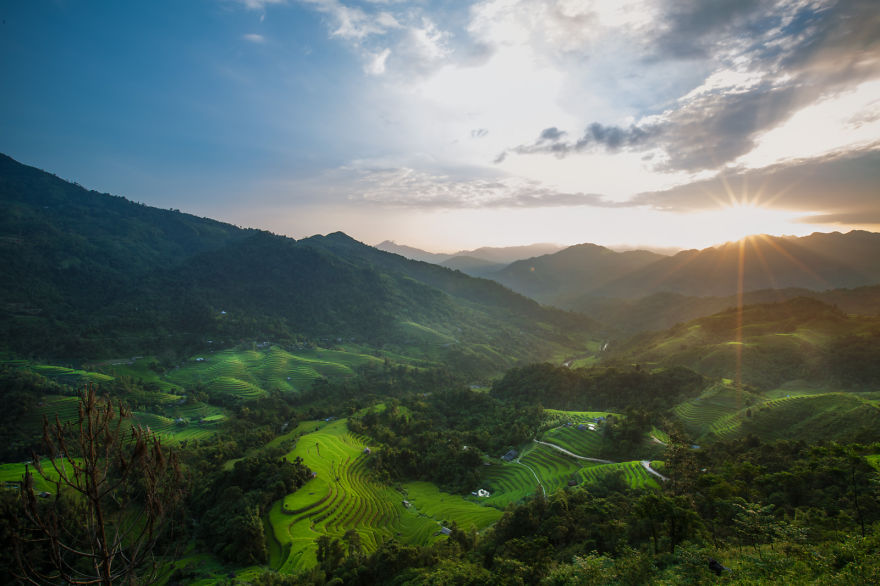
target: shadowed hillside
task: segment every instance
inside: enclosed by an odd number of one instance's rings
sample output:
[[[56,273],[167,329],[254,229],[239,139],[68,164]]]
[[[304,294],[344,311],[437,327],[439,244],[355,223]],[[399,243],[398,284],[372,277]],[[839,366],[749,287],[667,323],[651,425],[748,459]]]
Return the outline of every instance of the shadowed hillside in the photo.
[[[476,279],[439,266],[410,260],[365,245],[339,233],[299,241],[171,211],[158,210],[116,197],[89,191],[7,158],[0,160],[0,237],[0,266],[7,277],[0,286],[0,328],[5,350],[55,359],[91,359],[102,356],[173,350],[186,354],[212,341],[218,345],[256,339],[292,342],[304,337],[330,341],[355,338],[376,345],[391,344],[419,357],[449,358],[466,372],[502,369],[521,359],[542,359],[580,347],[598,326],[588,318],[548,309],[491,281]]]

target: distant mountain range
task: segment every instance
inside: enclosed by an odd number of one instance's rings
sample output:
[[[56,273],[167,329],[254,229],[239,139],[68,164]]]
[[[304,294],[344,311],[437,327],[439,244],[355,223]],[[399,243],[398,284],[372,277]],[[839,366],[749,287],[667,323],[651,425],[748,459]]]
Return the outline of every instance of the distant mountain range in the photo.
[[[725,297],[736,294],[740,286],[744,292],[772,289],[798,288],[816,291],[866,286],[880,283],[880,234],[861,231],[847,233],[818,233],[805,237],[778,237],[762,235],[701,250],[687,250],[669,257],[646,251],[615,252],[597,245],[582,244],[548,255],[516,262],[492,274],[493,278],[512,289],[544,303],[581,311],[593,305],[596,297],[632,300],[663,293],[692,297]]]
[[[602,246],[586,243],[500,265],[477,255],[478,251],[450,258],[435,257],[428,262],[439,262],[467,273],[481,275],[544,304],[584,313],[628,332],[667,327],[682,319],[690,319],[728,307],[740,290],[755,302],[779,301],[801,295],[819,298],[818,292],[880,285],[880,234],[854,230],[848,233],[817,233],[804,237],[751,236],[742,240],[700,250],[688,250],[669,256],[643,250],[615,251]],[[836,295],[845,304],[851,301],[863,309],[875,302],[864,302],[869,293]],[[524,254],[536,247],[518,247],[508,252]]]
[[[407,259],[364,245],[341,233],[296,240],[256,230],[249,230],[171,210],[162,210],[88,190],[0,154],[0,306],[0,350],[39,358],[79,360],[173,350],[184,353],[213,344],[230,344],[257,339],[279,341],[356,339],[377,346],[400,348],[475,372],[499,371],[520,360],[539,360],[586,342],[600,327],[588,318],[545,307],[490,280],[476,279],[443,267]]]
[[[387,240],[374,247],[380,250],[400,255],[410,259],[433,263],[466,273],[472,276],[489,277],[514,261],[557,252],[565,248],[557,244],[540,243],[523,246],[499,247],[484,247],[476,249],[448,254],[428,252],[417,248],[397,244]]]

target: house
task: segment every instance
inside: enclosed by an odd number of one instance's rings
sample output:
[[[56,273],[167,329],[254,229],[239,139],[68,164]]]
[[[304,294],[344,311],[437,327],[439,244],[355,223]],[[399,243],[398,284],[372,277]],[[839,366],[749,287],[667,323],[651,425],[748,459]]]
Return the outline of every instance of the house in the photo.
[[[402,499],[402,503],[405,508],[409,508],[411,505],[411,503],[407,500],[404,499],[403,501]]]
[[[38,493],[38,497],[43,498],[49,498],[51,495],[51,493],[45,491],[41,491],[43,492]]]
[[[518,452],[516,450],[512,449],[505,454],[501,457],[501,459],[508,462],[513,460],[518,456]]]
[[[487,498],[490,496],[490,492],[484,489],[478,489],[476,492],[476,496],[482,498]]]
[[[369,447],[365,447],[362,453],[366,455],[370,455],[371,453],[371,451]]]
[[[568,481],[568,486],[572,487],[577,486],[578,482],[577,479],[576,479],[573,478]]]
[[[580,424],[578,425],[577,426],[577,430],[583,431],[587,429],[587,426],[584,424]]]
[[[446,535],[450,535],[452,531],[449,528],[445,527],[441,527],[440,532],[441,534]]]

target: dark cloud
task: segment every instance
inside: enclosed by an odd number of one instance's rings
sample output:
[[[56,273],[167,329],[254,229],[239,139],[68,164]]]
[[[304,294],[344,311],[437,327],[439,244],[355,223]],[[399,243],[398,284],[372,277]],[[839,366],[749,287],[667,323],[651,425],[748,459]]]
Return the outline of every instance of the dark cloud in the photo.
[[[747,153],[753,148],[755,140],[760,133],[779,124],[788,118],[794,111],[808,102],[797,88],[762,85],[748,92],[725,94],[708,94],[697,98],[687,106],[670,114],[663,124],[663,136],[651,146],[657,146],[663,149],[669,157],[662,170],[683,170],[691,172],[717,168]]]
[[[633,125],[628,128],[622,128],[618,126],[604,126],[598,123],[592,123],[586,130],[582,138],[578,140],[575,146],[576,150],[582,150],[592,145],[600,145],[610,150],[615,150],[625,147],[639,147],[648,143],[650,139],[661,133],[661,127],[656,125],[641,127]]]
[[[700,181],[659,192],[641,193],[629,202],[633,205],[643,205],[668,211],[685,212],[713,209],[730,202],[731,198],[738,201],[753,201],[765,207],[819,214],[824,219],[838,218],[834,222],[875,223],[880,215],[880,147],[843,156],[829,156],[822,159],[781,164],[758,170],[728,170],[709,180]]]
[[[539,137],[539,141],[557,141],[561,139],[566,133],[563,131],[561,131],[555,127],[549,127],[542,131]]]
[[[471,137],[474,138],[482,138],[488,135],[488,130],[484,128],[478,128],[480,129],[475,129],[471,131]]]
[[[666,17],[659,27],[659,33],[655,39],[652,60],[659,57],[666,58],[700,58],[708,56],[718,45],[720,39],[733,35],[742,35],[748,29],[755,27],[756,22],[767,18],[755,13],[762,3],[758,0],[668,0],[665,12]]]
[[[650,139],[656,136],[661,130],[660,126],[652,126],[644,127],[632,126],[625,128],[614,126],[604,126],[598,123],[594,123],[587,127],[582,136],[575,141],[564,141],[567,133],[554,127],[544,129],[534,143],[515,147],[503,152],[495,159],[495,163],[502,163],[506,158],[509,151],[518,154],[534,154],[539,153],[552,154],[558,157],[564,157],[573,152],[577,152],[592,148],[603,148],[607,150],[614,151],[624,148],[638,148],[648,144]]]

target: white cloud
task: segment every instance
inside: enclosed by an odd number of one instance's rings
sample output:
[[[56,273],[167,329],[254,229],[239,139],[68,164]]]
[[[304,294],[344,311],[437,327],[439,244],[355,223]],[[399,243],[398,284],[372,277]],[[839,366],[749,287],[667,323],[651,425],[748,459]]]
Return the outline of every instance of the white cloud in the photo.
[[[259,34],[255,34],[251,33],[252,34],[248,34],[242,35],[242,39],[249,42],[257,44],[263,44],[267,41],[264,36]]]
[[[588,205],[600,207],[615,207],[613,203],[607,202],[597,195],[591,194],[561,192],[547,188],[536,182],[516,177],[464,178],[443,174],[429,173],[406,167],[379,169],[347,169],[353,181],[349,200],[397,207],[468,208],[483,208],[554,207],[562,205]]]
[[[781,124],[767,131],[757,138],[755,148],[737,160],[735,164],[750,168],[761,168],[784,161],[817,157],[848,150],[858,150],[870,145],[880,143],[880,80],[872,80],[861,84],[852,90],[826,97],[801,109]]]
[[[244,5],[247,9],[254,10],[265,10],[266,6],[273,5],[286,4],[288,0],[237,0],[240,4]]]
[[[439,30],[431,20],[427,18],[422,18],[420,26],[414,26],[409,29],[406,44],[417,58],[424,63],[428,63],[437,61],[449,55],[450,50],[447,44],[449,34],[443,31]]]
[[[364,66],[364,71],[368,74],[377,76],[385,73],[386,69],[386,62],[391,53],[391,49],[385,48],[385,49],[373,55],[371,59],[368,60]]]
[[[331,36],[357,42],[362,41],[371,35],[383,35],[388,29],[396,27],[396,19],[393,23],[385,16],[370,15],[357,6],[349,6],[337,0],[300,0],[302,3],[313,6],[317,11],[330,16],[333,22],[335,29],[331,31]]]

